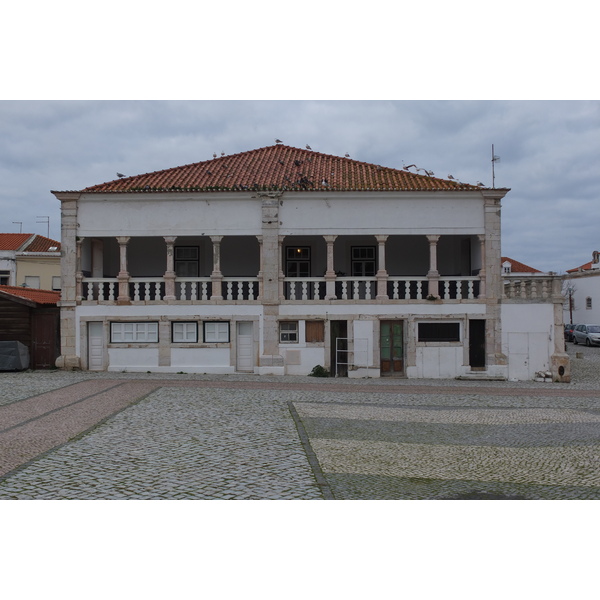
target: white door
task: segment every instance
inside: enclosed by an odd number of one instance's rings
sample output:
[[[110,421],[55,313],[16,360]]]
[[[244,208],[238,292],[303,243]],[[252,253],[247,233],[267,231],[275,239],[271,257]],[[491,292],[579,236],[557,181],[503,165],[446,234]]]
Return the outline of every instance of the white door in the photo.
[[[88,322],[88,369],[94,371],[100,371],[104,370],[104,343],[103,322]]]
[[[254,358],[253,326],[253,322],[237,322],[237,345],[236,349],[237,355],[237,361],[236,370],[244,372],[254,372]]]

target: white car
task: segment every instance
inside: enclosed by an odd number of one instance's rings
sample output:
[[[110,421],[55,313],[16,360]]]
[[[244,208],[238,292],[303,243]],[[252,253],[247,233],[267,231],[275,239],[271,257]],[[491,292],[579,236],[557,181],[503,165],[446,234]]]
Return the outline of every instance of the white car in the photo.
[[[572,334],[573,334],[573,344],[584,343],[588,346],[595,345],[595,344],[600,345],[600,325],[586,324],[579,324],[574,327]]]

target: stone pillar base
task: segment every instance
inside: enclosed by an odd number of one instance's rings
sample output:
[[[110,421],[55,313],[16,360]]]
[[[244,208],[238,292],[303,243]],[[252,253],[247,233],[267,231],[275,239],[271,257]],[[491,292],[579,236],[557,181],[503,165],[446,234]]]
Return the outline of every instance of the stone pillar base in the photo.
[[[70,356],[60,355],[55,362],[55,366],[60,369],[69,371],[76,370],[80,370],[81,368],[80,358],[77,356]]]
[[[555,382],[568,383],[571,381],[570,358],[565,352],[560,354],[555,354],[551,356],[551,365],[552,381]]]

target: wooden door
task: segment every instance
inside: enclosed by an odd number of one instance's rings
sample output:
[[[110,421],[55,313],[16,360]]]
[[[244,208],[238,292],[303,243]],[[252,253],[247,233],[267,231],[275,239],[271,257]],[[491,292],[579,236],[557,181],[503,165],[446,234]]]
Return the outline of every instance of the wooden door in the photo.
[[[403,337],[403,322],[398,319],[393,321],[382,321],[380,325],[380,349],[381,363],[380,367],[382,376],[398,376],[404,374]]]
[[[33,311],[32,316],[32,338],[30,368],[35,369],[45,369],[54,368],[56,360],[59,354],[59,316],[58,312],[41,312]]]

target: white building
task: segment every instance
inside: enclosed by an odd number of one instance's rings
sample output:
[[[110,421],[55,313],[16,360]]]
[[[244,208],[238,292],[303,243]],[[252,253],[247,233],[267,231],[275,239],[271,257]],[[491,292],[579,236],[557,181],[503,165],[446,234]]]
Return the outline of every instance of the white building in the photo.
[[[564,319],[566,323],[600,324],[600,252],[594,251],[592,255],[592,261],[573,269],[568,270],[564,276],[563,291],[566,297],[564,308]]]
[[[559,278],[548,277],[519,283],[505,294],[501,271],[500,202],[509,189],[491,189],[278,145],[148,174],[124,178],[76,191],[52,192],[62,202],[62,355],[57,362],[60,367],[120,371],[212,373],[307,374],[318,364],[339,376],[357,377],[400,376],[416,378],[481,377],[530,379],[539,370],[551,370],[555,380],[569,380],[569,365],[562,338],[562,301]]]

